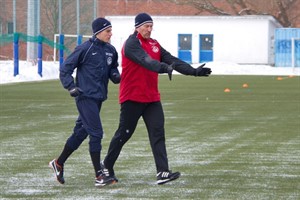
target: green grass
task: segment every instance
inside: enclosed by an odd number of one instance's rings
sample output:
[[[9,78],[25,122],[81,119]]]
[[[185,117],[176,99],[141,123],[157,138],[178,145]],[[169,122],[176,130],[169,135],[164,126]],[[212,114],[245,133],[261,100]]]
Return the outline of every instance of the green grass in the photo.
[[[48,167],[48,162],[59,155],[67,138],[71,133],[77,113],[74,101],[62,87],[58,80],[50,81],[0,85],[0,174],[0,199],[300,199],[300,77],[285,77],[280,81],[274,76],[212,76],[208,78],[199,78],[175,75],[170,83],[165,76],[160,76],[160,88],[165,114],[168,157],[171,169],[182,173],[182,177],[176,181],[161,186],[155,185],[155,167],[145,127],[141,120],[132,138],[124,147],[114,169],[120,183],[100,189],[94,187],[94,174],[88,151],[88,140],[70,157],[65,166],[65,185],[58,185]],[[119,112],[118,95],[118,86],[110,84],[109,99],[104,103],[101,115],[105,133],[102,156],[105,155],[111,138],[118,125]],[[224,88],[231,88],[231,93],[225,93]],[[245,83],[249,84],[248,88],[241,87]]]

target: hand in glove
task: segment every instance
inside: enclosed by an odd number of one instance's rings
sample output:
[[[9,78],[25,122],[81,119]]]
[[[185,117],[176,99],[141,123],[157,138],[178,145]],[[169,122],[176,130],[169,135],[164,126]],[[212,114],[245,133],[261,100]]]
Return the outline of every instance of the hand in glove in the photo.
[[[79,96],[82,92],[83,94],[83,91],[78,87],[74,87],[76,88],[73,88],[69,90],[70,96],[75,97]]]
[[[203,64],[197,68],[195,70],[195,76],[209,76],[211,73],[212,72],[210,68],[204,68],[205,64],[205,63]]]
[[[172,79],[173,65],[173,64],[172,64],[168,66],[167,67],[167,71],[170,82]]]
[[[111,77],[112,82],[116,84],[120,83],[121,78],[119,73],[113,73]]]
[[[172,79],[173,66],[174,64],[169,65],[165,63],[162,64],[164,65],[162,65],[160,70],[159,73],[168,73],[169,79],[169,80],[173,80]]]

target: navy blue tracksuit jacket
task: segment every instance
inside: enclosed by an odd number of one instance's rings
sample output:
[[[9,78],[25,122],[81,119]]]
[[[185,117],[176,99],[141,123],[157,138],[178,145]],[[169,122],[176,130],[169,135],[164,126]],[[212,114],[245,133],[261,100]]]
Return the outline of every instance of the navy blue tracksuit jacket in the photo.
[[[118,69],[118,55],[115,49],[111,44],[101,41],[94,37],[76,47],[74,51],[69,55],[60,68],[60,79],[64,88],[68,90],[78,87],[84,92],[76,97],[76,105],[79,112],[79,115],[74,128],[73,133],[68,139],[66,145],[73,150],[76,150],[87,137],[89,135],[90,140],[89,143],[89,148],[90,152],[101,152],[101,140],[103,136],[103,132],[102,125],[99,113],[103,102],[107,99],[108,85],[109,79],[114,83],[120,83],[120,75]],[[76,77],[74,81],[73,74],[76,68]]]
[[[103,101],[107,99],[107,91],[108,83],[109,79],[116,83],[120,82],[111,74],[115,73],[119,74],[118,68],[118,55],[114,47],[110,44],[99,40],[94,37],[80,45],[76,47],[74,51],[68,57],[63,63],[60,69],[60,79],[62,84],[64,88],[69,90],[75,87],[80,87],[83,91],[82,97],[87,97],[97,99]],[[75,83],[72,75],[76,67],[77,70]]]

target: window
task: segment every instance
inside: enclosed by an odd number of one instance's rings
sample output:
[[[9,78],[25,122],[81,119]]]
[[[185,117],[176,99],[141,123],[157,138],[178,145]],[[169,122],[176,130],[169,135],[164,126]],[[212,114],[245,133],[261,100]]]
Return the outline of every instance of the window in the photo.
[[[13,29],[13,22],[8,22],[7,25],[7,33],[9,34],[13,34],[14,30]]]
[[[192,48],[192,35],[190,34],[179,34],[179,50],[191,50]]]
[[[199,44],[201,44],[200,48],[202,49],[200,50],[212,50],[213,46],[213,35],[201,35],[200,37],[201,43]]]

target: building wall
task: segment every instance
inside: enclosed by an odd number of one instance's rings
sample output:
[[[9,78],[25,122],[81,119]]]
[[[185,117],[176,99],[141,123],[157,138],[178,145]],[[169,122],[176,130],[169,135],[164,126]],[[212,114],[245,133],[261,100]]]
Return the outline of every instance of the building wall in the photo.
[[[192,63],[199,63],[199,34],[214,34],[214,45],[213,49],[214,57],[213,61],[232,62],[236,63],[269,64],[274,64],[274,59],[269,57],[274,55],[274,52],[271,44],[274,37],[275,28],[281,27],[271,16],[250,16],[236,17],[232,16],[224,17],[178,16],[153,16],[154,26],[152,37],[158,40],[162,46],[175,56],[178,56],[178,34],[192,34]],[[127,38],[134,30],[134,16],[108,16],[108,19],[112,21],[113,27],[113,31],[112,44],[116,46],[117,50],[120,51],[124,42]]]
[[[2,23],[2,34],[7,34],[7,23],[9,22],[13,22],[13,0],[1,0],[0,3],[0,19]],[[26,33],[27,29],[26,30],[27,24],[27,0],[22,1],[18,0],[16,2],[16,7],[17,19],[16,28],[18,32],[22,32]]]
[[[135,15],[140,12],[147,12],[153,15],[179,15],[177,16],[186,15],[198,15],[199,11],[192,6],[184,5],[178,5],[167,0],[98,0],[98,16],[119,15]]]

